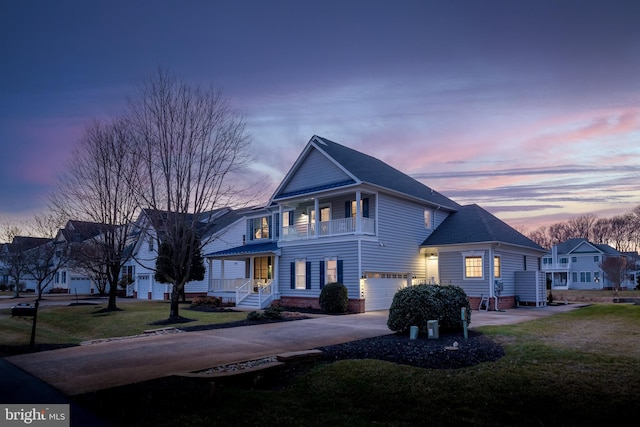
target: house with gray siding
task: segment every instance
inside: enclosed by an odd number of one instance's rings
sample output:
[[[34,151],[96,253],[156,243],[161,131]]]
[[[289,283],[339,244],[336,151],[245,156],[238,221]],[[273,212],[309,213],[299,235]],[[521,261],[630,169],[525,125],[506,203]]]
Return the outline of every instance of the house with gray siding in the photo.
[[[636,258],[620,252],[607,244],[595,244],[583,238],[573,238],[552,247],[551,251],[547,252],[542,258],[542,269],[546,278],[547,287],[552,290],[564,290],[573,289],[588,290],[613,289],[614,285],[601,268],[601,263],[608,258],[629,258],[633,267],[629,269],[629,274],[621,283],[622,289],[635,288]]]
[[[245,281],[234,278],[236,304],[263,308],[273,303],[289,307],[318,307],[318,297],[325,284],[338,281],[346,285],[349,295],[349,310],[357,312],[388,309],[397,289],[423,282],[457,285],[463,287],[477,305],[483,297],[492,297],[492,308],[506,308],[514,305],[518,294],[537,305],[543,305],[547,298],[540,296],[539,260],[544,250],[521,234],[476,205],[464,207],[378,159],[315,135],[305,147],[264,208],[247,213],[243,245],[206,254],[207,259],[223,262],[244,261],[248,267]],[[222,290],[210,289],[210,295],[221,295]],[[456,239],[449,239],[450,229],[455,229]],[[481,235],[476,228],[480,224],[486,225]],[[528,272],[517,280],[515,272]],[[472,224],[474,233],[467,232]]]

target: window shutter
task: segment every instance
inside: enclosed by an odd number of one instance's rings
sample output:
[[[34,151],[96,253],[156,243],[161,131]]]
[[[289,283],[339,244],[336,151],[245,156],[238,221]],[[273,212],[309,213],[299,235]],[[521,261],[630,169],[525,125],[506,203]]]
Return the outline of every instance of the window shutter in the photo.
[[[293,211],[289,211],[288,220],[289,224],[287,225],[292,226],[294,225],[294,215],[295,211],[291,210]]]
[[[352,216],[351,209],[351,201],[346,201],[345,204],[345,218],[349,218]]]
[[[343,278],[343,260],[338,260],[337,263],[337,279],[339,283],[344,283]]]
[[[295,262],[291,262],[290,267],[290,281],[291,279],[290,287],[291,289],[295,289]]]
[[[362,201],[363,203],[362,216],[368,218],[369,218],[369,200],[370,199],[366,198]]]
[[[278,240],[280,229],[279,231],[280,223],[280,215],[279,213],[275,213],[274,218],[274,226],[270,237],[274,240]]]
[[[320,285],[320,289],[322,289],[324,287],[325,283],[325,263],[324,261],[320,261],[319,264],[319,269]]]
[[[307,261],[306,264],[305,272],[306,276],[305,280],[306,282],[306,289],[311,289],[311,262]]]

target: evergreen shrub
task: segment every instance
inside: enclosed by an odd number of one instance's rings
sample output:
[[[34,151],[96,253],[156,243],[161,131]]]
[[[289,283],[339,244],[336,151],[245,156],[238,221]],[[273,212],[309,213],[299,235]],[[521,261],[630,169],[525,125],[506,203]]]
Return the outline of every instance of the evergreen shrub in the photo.
[[[344,313],[347,311],[348,303],[348,290],[344,284],[335,282],[337,283],[330,283],[325,285],[322,290],[319,297],[319,304],[323,312],[328,313]]]
[[[427,333],[427,320],[438,320],[439,329],[443,331],[455,331],[462,330],[461,308],[466,307],[467,324],[471,321],[471,310],[469,300],[463,289],[457,286],[444,286],[428,284],[421,284],[400,289],[394,296],[389,312],[387,324],[392,331],[405,333],[409,331],[411,326],[417,326],[422,333]]]

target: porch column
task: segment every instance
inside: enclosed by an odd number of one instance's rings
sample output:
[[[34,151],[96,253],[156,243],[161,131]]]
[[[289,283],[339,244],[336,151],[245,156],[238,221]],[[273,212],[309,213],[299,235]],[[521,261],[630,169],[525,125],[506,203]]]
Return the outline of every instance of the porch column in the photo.
[[[250,264],[249,267],[249,279],[251,283],[251,291],[253,291],[254,271],[254,259],[255,259],[252,255],[249,259]]]
[[[320,217],[319,219],[320,214],[319,207],[319,199],[315,197],[314,204],[315,217],[314,220],[314,237],[318,237],[319,227]]]
[[[227,290],[225,284],[225,271],[224,267],[225,263],[225,259],[221,259],[220,262],[221,262],[220,269],[221,267],[220,280],[220,290],[224,290],[225,291]]]
[[[355,230],[356,234],[361,234],[362,232],[362,219],[361,198],[361,190],[357,189],[359,190],[356,190],[356,225],[355,223],[356,228]]]
[[[279,295],[280,295],[279,290],[279,256],[278,256],[274,254],[273,256],[274,260],[274,266],[273,275],[272,286],[274,294],[274,299],[280,300]]]
[[[277,240],[279,241],[283,240],[284,227],[283,218],[283,205],[281,204],[280,203],[278,207],[279,211],[279,219]]]
[[[208,290],[209,292],[213,291],[213,260],[210,258],[208,258],[208,262],[209,266],[208,270],[209,274],[208,281]]]

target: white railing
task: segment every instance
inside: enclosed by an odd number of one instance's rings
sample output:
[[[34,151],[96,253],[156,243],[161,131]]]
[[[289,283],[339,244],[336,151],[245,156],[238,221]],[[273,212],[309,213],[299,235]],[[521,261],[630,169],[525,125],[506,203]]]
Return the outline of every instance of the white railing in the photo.
[[[236,300],[235,298],[236,305],[246,298],[250,295],[252,290],[253,284],[251,280],[248,280],[247,282],[237,288],[236,289]]]
[[[259,308],[263,308],[265,303],[271,299],[273,295],[273,290],[272,281],[268,281],[266,284],[262,284],[258,285],[258,292]]]
[[[210,285],[209,292],[218,291],[235,292],[237,288],[245,284],[249,279],[247,278],[238,278],[234,279],[211,279]]]
[[[355,218],[345,218],[327,221],[323,221],[316,223],[287,226],[283,226],[282,240],[286,241],[305,240],[317,238],[359,234],[375,235],[375,220],[363,217],[360,222],[361,226],[361,230],[357,230],[357,222]]]

